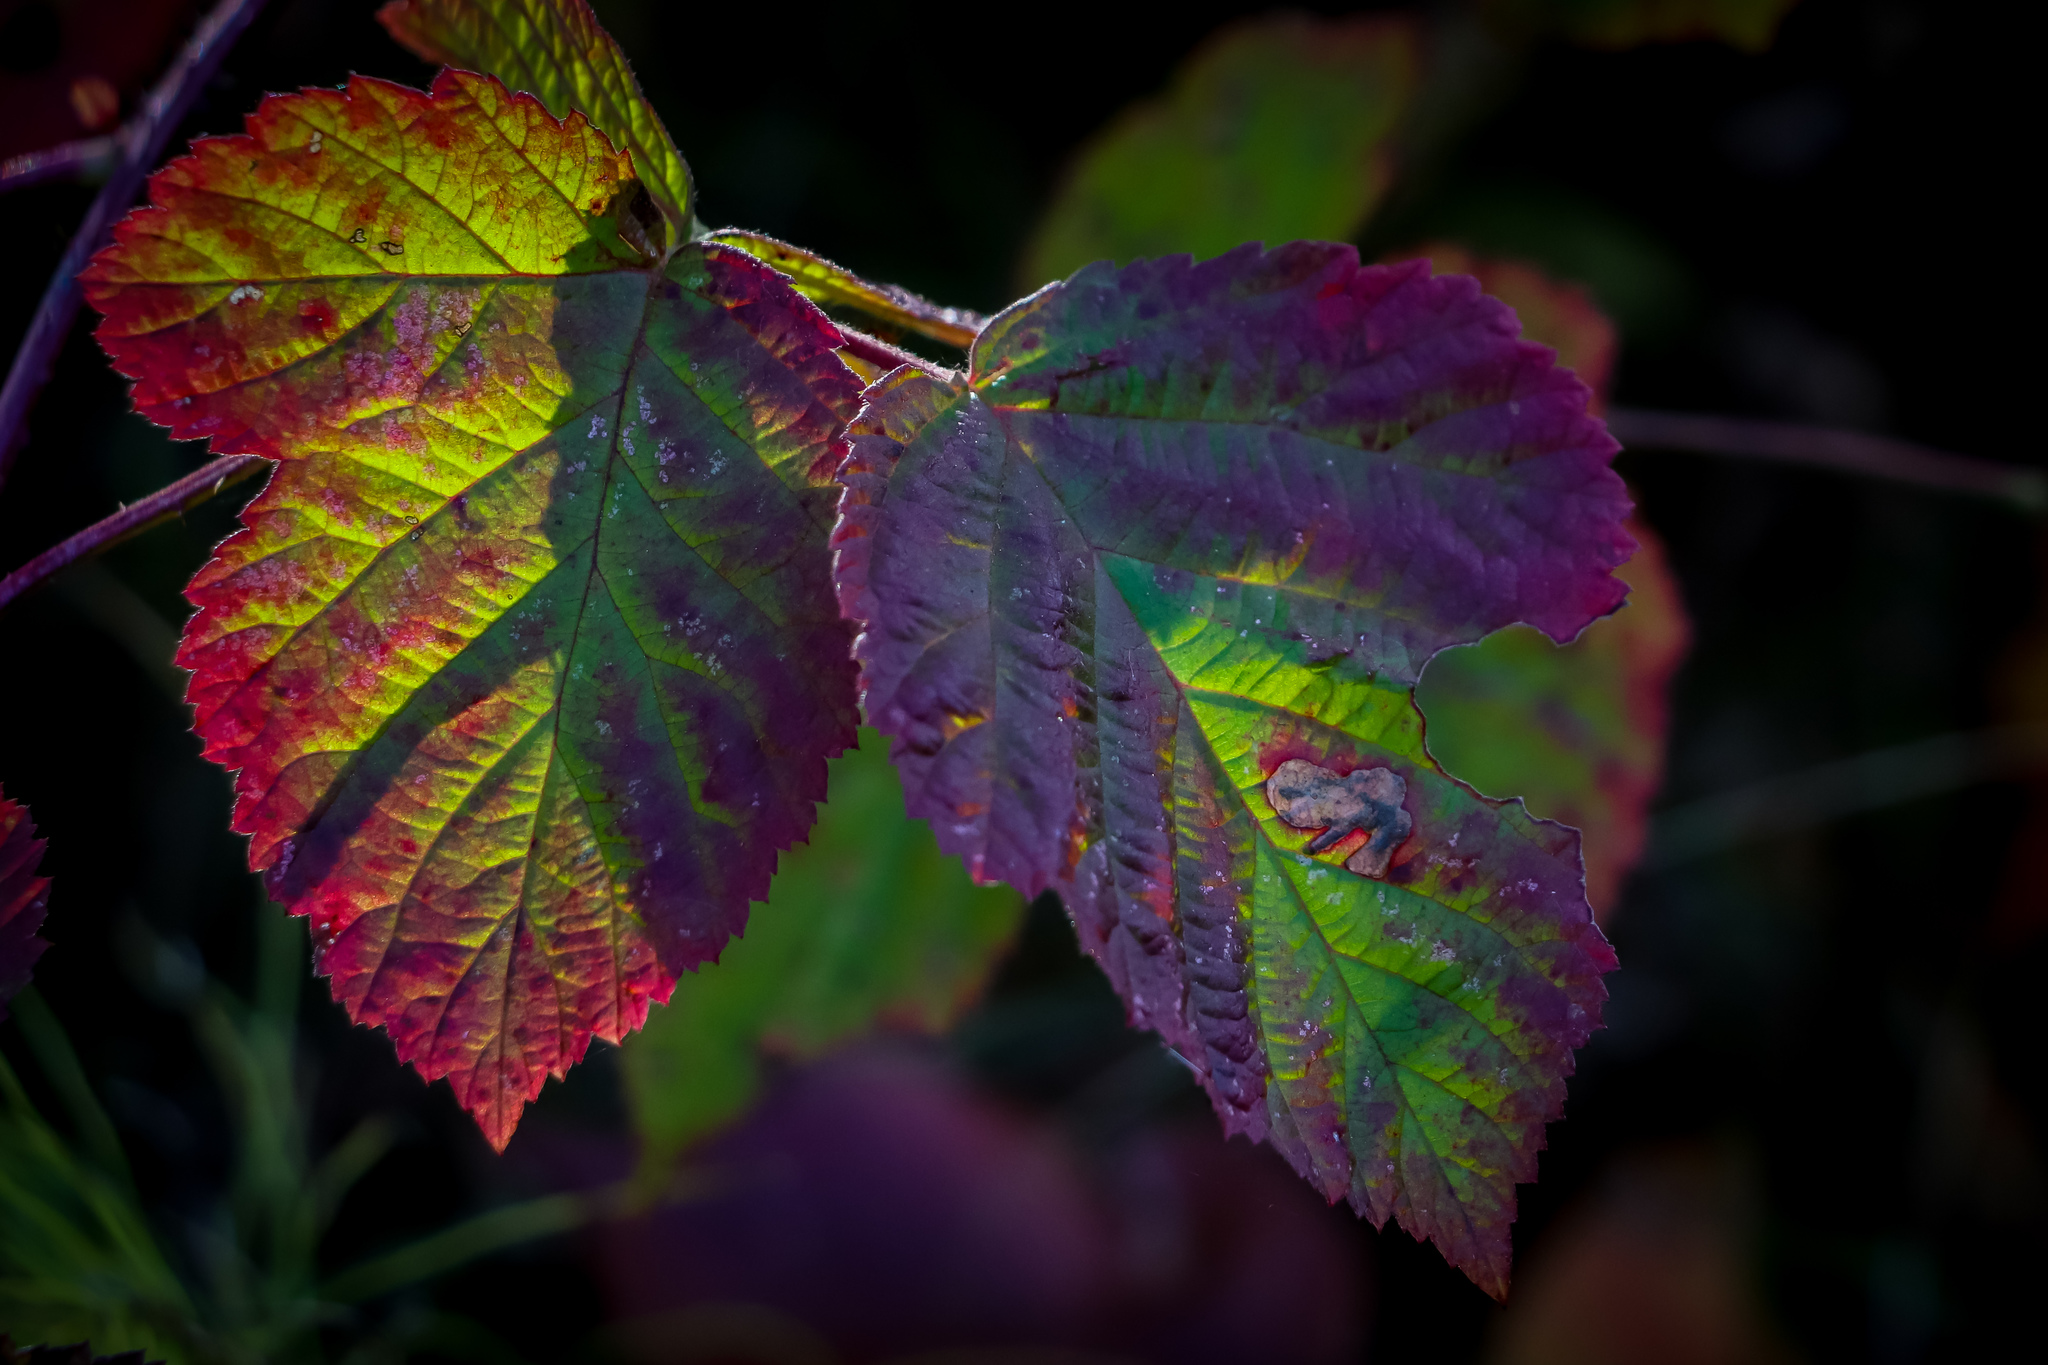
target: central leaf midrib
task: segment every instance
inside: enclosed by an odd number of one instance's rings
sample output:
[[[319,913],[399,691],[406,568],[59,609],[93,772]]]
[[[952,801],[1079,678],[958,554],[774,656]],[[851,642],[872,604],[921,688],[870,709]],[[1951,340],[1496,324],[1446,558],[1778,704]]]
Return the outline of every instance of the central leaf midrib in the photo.
[[[614,416],[610,429],[604,482],[593,504],[594,528],[589,539],[591,557],[584,587],[563,652],[553,703],[554,723],[548,742],[551,758],[561,752],[560,731],[564,697],[593,586],[599,581],[605,506],[617,469],[624,460],[619,450],[625,406],[659,288],[666,275],[652,271],[620,377]],[[613,938],[615,965],[617,950],[617,922],[621,912],[617,896],[615,868],[604,840],[598,839],[598,853],[606,871],[607,900],[612,910],[607,918]],[[595,810],[580,783],[572,783],[594,831],[597,825]]]
[[[1321,924],[1300,894],[1291,879],[1284,879],[1287,893],[1294,901],[1303,919],[1307,921],[1331,961],[1331,972],[1337,979],[1337,988],[1342,991],[1348,1006],[1358,1020],[1360,1032],[1369,1040],[1389,1076],[1393,1077],[1403,1114],[1412,1119],[1423,1138],[1421,1145],[1428,1155],[1446,1189],[1452,1192],[1451,1203],[1457,1208],[1468,1237],[1477,1240],[1477,1234],[1463,1200],[1458,1198],[1444,1167],[1444,1157],[1430,1138],[1431,1126],[1411,1101],[1399,1079],[1398,1071],[1405,1070],[1391,1060],[1380,1043],[1376,1031],[1366,1022],[1358,1000],[1341,970],[1335,967],[1336,959],[1342,956],[1330,942]],[[1340,1111],[1343,1116],[1345,1138],[1344,1149],[1351,1166],[1347,1184],[1357,1186],[1369,1183],[1362,1175],[1359,1157],[1352,1149],[1351,1091],[1352,1087],[1351,1061],[1347,1054],[1344,1061],[1345,1092],[1340,1098]],[[1394,1174],[1401,1187],[1406,1190],[1408,1182],[1397,1154]],[[1478,1110],[1498,1130],[1500,1125],[1492,1116]],[[1266,845],[1277,854],[1286,853],[1268,840]],[[1263,1011],[1260,1013],[1260,1030],[1262,1038],[1265,1032]],[[1255,925],[1251,940],[1256,945],[1258,940]],[[1208,745],[1207,734],[1202,732],[1202,742]],[[1405,1142],[1399,1145],[1402,1152],[1408,1150]],[[1340,1044],[1348,1054],[1348,1045]]]

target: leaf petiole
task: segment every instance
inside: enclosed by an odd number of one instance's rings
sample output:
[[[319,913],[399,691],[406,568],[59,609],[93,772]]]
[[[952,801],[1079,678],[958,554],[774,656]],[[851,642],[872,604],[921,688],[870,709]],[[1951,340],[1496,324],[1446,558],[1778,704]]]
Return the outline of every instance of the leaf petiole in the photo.
[[[1808,465],[1962,494],[1995,498],[2036,516],[2048,511],[2048,475],[2036,469],[1951,453],[1883,436],[1792,423],[1712,415],[1615,408],[1606,413],[1607,426],[1624,445],[1741,458],[1756,458]]]
[[[92,525],[43,552],[0,581],[0,610],[4,610],[12,601],[74,563],[100,553],[114,545],[201,504],[227,487],[263,471],[270,463],[257,455],[231,455],[218,458],[197,470]]]
[[[896,285],[873,283],[824,258],[764,234],[729,228],[708,233],[705,240],[744,251],[789,276],[799,292],[823,306],[851,309],[888,324],[964,350],[970,346],[988,320],[974,311],[938,305]]]

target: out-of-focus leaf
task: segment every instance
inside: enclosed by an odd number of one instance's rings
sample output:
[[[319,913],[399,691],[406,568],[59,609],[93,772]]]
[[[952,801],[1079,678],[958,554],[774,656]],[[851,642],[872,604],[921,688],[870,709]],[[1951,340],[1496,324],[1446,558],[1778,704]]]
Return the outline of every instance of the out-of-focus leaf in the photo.
[[[596,18],[586,0],[389,0],[376,16],[395,39],[425,60],[484,72],[539,98],[559,119],[579,110],[619,147],[631,152],[636,173],[670,224],[669,242],[687,238],[694,204],[690,170],[659,117],[644,96],[624,52]]]
[[[1745,51],[1762,52],[1771,46],[1781,22],[1798,0],[1489,0],[1488,9],[1495,17],[1518,28],[1559,35],[1589,47],[1616,50],[1647,44],[1707,39],[1718,40]]]
[[[1151,1069],[1130,1070],[1150,1049],[1105,1072],[1059,1112],[1031,1114],[983,1092],[934,1050],[872,1040],[786,1072],[751,1114],[690,1152],[685,1167],[732,1173],[694,1198],[611,1224],[583,1242],[616,1324],[608,1334],[620,1365],[669,1365],[707,1358],[706,1340],[722,1343],[721,1361],[986,1365],[1229,1365],[1354,1365],[1361,1357],[1373,1283],[1360,1241],[1264,1153],[1179,1122],[1093,1125],[1083,1152],[1074,1137],[1096,1106],[1143,1106]]]
[[[827,801],[807,843],[784,854],[765,907],[753,915],[745,937],[729,946],[717,969],[681,980],[667,1008],[656,1013],[623,1053],[638,1128],[651,1158],[660,1159],[742,1112],[759,1088],[763,1052],[800,1059],[812,1058],[880,1023],[937,1031],[947,1027],[973,995],[1019,922],[1023,902],[1007,887],[976,887],[956,861],[942,855],[925,822],[906,818],[901,787],[879,735],[866,730],[861,746],[833,760]]]
[[[1574,826],[1582,832],[1588,898],[1603,922],[1618,900],[1622,882],[1645,848],[1649,807],[1662,780],[1670,685],[1689,644],[1689,625],[1660,541],[1644,525],[1631,519],[1627,528],[1639,543],[1635,557],[1616,572],[1632,591],[1621,611],[1592,625],[1577,641],[1560,647],[1527,627],[1509,628],[1471,647],[1448,650],[1430,663],[1418,691],[1431,754],[1444,769],[1483,792],[1518,795],[1534,814]]]
[[[1385,16],[1328,21],[1281,14],[1225,28],[1186,61],[1165,97],[1130,107],[1083,148],[1028,246],[1021,273],[1028,288],[1105,257],[1118,262],[1181,250],[1209,258],[1251,240],[1277,242],[1298,238],[1349,239],[1359,231],[1377,204],[1393,170],[1388,141],[1418,81],[1418,38],[1410,20]]]
[[[1760,1191],[1728,1146],[1697,1139],[1636,1147],[1617,1155],[1551,1223],[1529,1251],[1514,1299],[1495,1321],[1485,1365],[1624,1365],[1632,1362],[1739,1361],[1754,1365],[1795,1365],[1806,1357],[1788,1346],[1760,1290]]]
[[[1661,343],[1682,332],[1694,299],[1694,284],[1682,259],[1648,231],[1600,204],[1551,187],[1504,181],[1471,185],[1444,195],[1427,214],[1423,232],[1433,240],[1454,242],[1483,260],[1522,262],[1537,268],[1552,280],[1569,280],[1583,286],[1630,344]]]
[[[825,760],[854,738],[852,671],[829,583],[830,481],[859,388],[833,352],[844,339],[780,274],[738,252],[697,244],[652,261],[622,226],[637,192],[625,158],[578,114],[563,122],[489,77],[444,70],[431,95],[373,80],[266,100],[242,137],[207,139],[152,180],[155,204],[128,219],[85,277],[106,349],[135,383],[136,408],[174,433],[282,462],[188,594],[196,606],[180,650],[207,755],[238,772],[235,821],[273,898],[311,918],[317,961],[356,1020],[387,1027],[402,1057],[451,1085],[495,1145],[508,1141],[522,1105],[588,1048],[637,1027],[682,971],[714,959],[769,883],[775,852],[804,836],[825,786]]]
[[[1526,628],[1509,628],[1474,646],[1446,651],[1430,663],[1418,692],[1432,754],[1445,769],[1483,792],[1522,797],[1533,813],[1575,826],[1583,833],[1589,900],[1602,920],[1614,907],[1623,881],[1645,846],[1649,808],[1662,778],[1669,688],[1689,644],[1690,624],[1660,543],[1648,528],[1632,519],[1627,528],[1639,545],[1636,557],[1616,572],[1632,590],[1625,608],[1589,626],[1577,641],[1561,646]],[[1592,387],[1597,412],[1613,369],[1616,331],[1582,289],[1551,280],[1531,265],[1479,258],[1462,248],[1440,243],[1419,250],[1439,273],[1468,274],[1517,311],[1525,337],[1554,347],[1560,360]]]
[[[28,983],[35,964],[49,945],[38,934],[46,915],[49,878],[37,875],[46,841],[37,839],[27,808],[6,798],[4,788],[0,788],[0,1020],[7,1019],[7,1002]]]
[[[1587,908],[1576,832],[1474,794],[1428,758],[1411,689],[1430,655],[1520,620],[1564,640],[1621,603],[1627,502],[1586,390],[1470,280],[1409,265],[1360,268],[1351,247],[1299,242],[1276,251],[1089,268],[992,319],[957,385],[906,368],[871,386],[846,466],[835,566],[844,611],[864,626],[856,647],[870,720],[890,736],[910,807],[980,879],[1062,891],[1079,930],[1141,1024],[1157,1029],[1196,1068],[1228,1130],[1270,1139],[1325,1196],[1429,1238],[1490,1293],[1506,1292],[1515,1183],[1533,1178],[1544,1123],[1559,1114],[1574,1049],[1596,1028],[1612,953]]]

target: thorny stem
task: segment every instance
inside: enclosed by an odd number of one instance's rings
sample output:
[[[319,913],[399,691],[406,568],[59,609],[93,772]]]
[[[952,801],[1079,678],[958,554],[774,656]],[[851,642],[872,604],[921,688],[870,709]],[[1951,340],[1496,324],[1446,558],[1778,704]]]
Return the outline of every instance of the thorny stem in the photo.
[[[119,160],[72,238],[44,294],[0,392],[0,485],[4,483],[19,445],[20,429],[65,339],[83,296],[77,277],[107,237],[115,220],[133,204],[148,169],[157,162],[170,135],[175,131],[229,49],[261,7],[263,0],[222,0],[202,21],[176,60],[149,93],[137,115],[116,135],[121,145]]]
[[[1607,425],[1622,445],[1813,465],[1952,492],[1997,498],[2033,514],[2048,512],[2048,472],[1960,455],[1884,437],[1796,424],[1711,415],[1616,408],[1606,414]]]
[[[0,161],[0,194],[48,180],[97,173],[120,152],[119,135],[106,134],[64,143],[54,147],[28,152]]]
[[[0,580],[0,611],[16,598],[71,565],[207,501],[224,488],[254,475],[266,468],[270,461],[255,455],[226,455],[64,540]]]

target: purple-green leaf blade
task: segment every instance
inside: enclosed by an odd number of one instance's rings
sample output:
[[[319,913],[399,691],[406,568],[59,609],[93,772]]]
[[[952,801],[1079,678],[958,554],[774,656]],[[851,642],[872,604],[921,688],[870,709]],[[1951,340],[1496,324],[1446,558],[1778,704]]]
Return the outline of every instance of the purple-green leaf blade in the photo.
[[[1273,252],[1092,267],[992,320],[958,385],[903,370],[871,387],[846,466],[836,568],[871,721],[891,736],[910,806],[980,878],[1062,891],[1081,937],[1125,997],[1133,1023],[1155,1028],[1200,1071],[1227,1129],[1269,1139],[1326,1195],[1429,1238],[1489,1292],[1505,1293],[1515,1183],[1532,1178],[1543,1124],[1560,1113],[1572,1052],[1596,1026],[1612,954],[1587,909],[1576,834],[1456,783],[1428,758],[1412,688],[1431,655],[1519,620],[1566,640],[1623,599],[1612,571],[1631,551],[1612,441],[1586,410],[1587,391],[1468,278],[1430,277],[1424,265],[1360,268],[1350,247],[1300,242]],[[1325,830],[1289,823],[1268,784],[1294,760],[1341,787],[1353,772],[1403,814],[1375,846],[1376,822]]]

